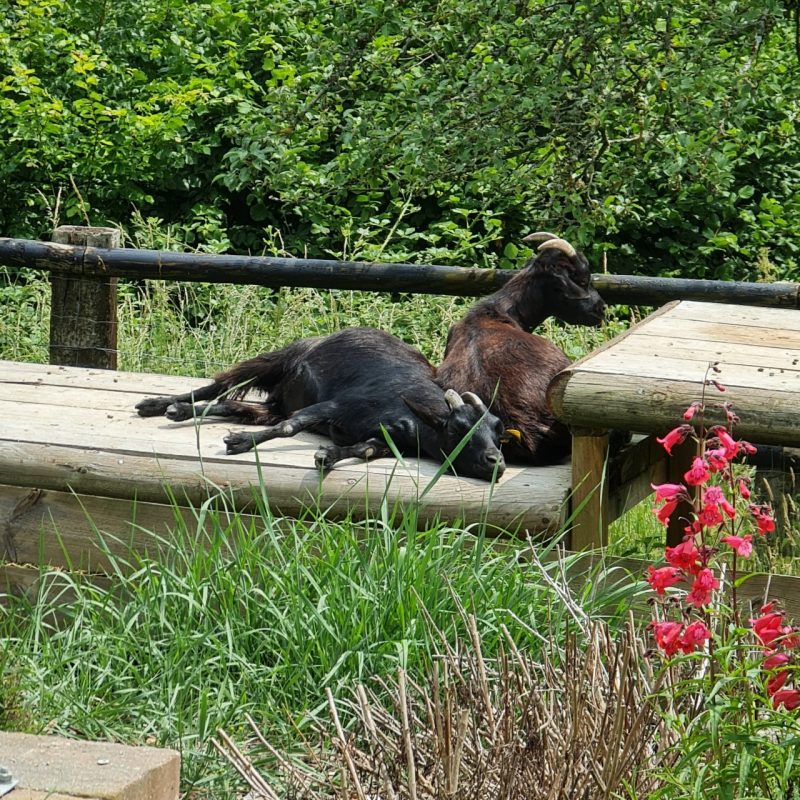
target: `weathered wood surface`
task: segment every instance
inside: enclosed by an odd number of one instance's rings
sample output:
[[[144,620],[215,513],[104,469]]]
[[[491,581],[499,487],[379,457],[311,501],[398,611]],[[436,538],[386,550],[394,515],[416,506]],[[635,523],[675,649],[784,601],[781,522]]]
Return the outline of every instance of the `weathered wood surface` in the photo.
[[[103,555],[86,544],[87,516],[124,546],[144,528],[163,531],[175,514],[167,504],[171,490],[181,503],[195,506],[220,493],[243,512],[254,509],[254,492],[264,493],[275,512],[294,516],[316,506],[340,516],[348,512],[358,516],[419,502],[421,523],[437,516],[470,525],[485,522],[490,530],[554,532],[565,519],[570,469],[569,464],[545,468],[509,467],[497,485],[445,475],[426,494],[425,490],[439,466],[431,461],[408,458],[402,464],[390,459],[345,462],[323,476],[314,468],[313,456],[322,439],[310,434],[265,443],[253,453],[226,457],[222,438],[230,428],[242,429],[224,421],[172,423],[162,418],[140,419],[132,407],[141,397],[183,392],[207,383],[203,380],[0,361],[0,555],[22,563],[43,553],[48,563],[89,569],[104,568]]]
[[[465,268],[424,264],[389,264],[311,259],[294,259],[126,249],[113,250],[95,247],[67,247],[39,241],[0,238],[0,264],[15,267],[30,267],[82,276],[98,276],[251,284],[277,288],[283,286],[303,286],[319,288],[477,296],[495,292],[513,276],[514,271]],[[678,299],[795,309],[800,307],[800,285],[793,283],[761,284],[742,282],[678,279],[606,274],[594,274],[593,284],[607,302],[657,306]]]
[[[638,324],[624,335],[566,369],[550,386],[549,399],[557,416],[569,424],[584,427],[616,427],[646,433],[662,432],[679,424],[683,410],[693,401],[700,399],[707,374],[727,387],[723,395],[712,388],[706,389],[710,421],[722,421],[725,415],[713,405],[730,400],[740,418],[737,434],[758,443],[792,446],[800,445],[800,316],[796,310],[723,306],[685,301],[668,307]],[[719,373],[707,373],[710,363],[717,362]]]
[[[574,429],[572,443],[572,470],[571,479],[573,488],[572,501],[573,518],[568,545],[572,550],[580,550],[595,546],[605,547],[608,543],[609,507],[608,481],[605,469],[609,453],[609,436],[607,431],[597,431]]]
[[[49,359],[51,364],[116,369],[117,362],[117,278],[104,275],[100,270],[93,275],[84,276],[54,271],[51,276],[52,297],[51,302]],[[61,226],[53,232],[53,242],[63,245],[89,245],[110,250],[119,246],[120,234],[119,229]]]

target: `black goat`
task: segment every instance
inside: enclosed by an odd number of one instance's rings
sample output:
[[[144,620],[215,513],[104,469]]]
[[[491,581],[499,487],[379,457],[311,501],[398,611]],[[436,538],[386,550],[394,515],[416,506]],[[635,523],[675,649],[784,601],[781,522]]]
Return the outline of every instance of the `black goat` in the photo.
[[[567,242],[550,233],[538,232],[525,237],[525,241],[544,240],[536,256],[500,290],[476,303],[461,321],[453,325],[449,331],[444,359],[437,372],[437,383],[461,391],[468,387],[491,402],[490,407],[514,437],[503,448],[510,460],[533,464],[557,463],[570,453],[571,441],[568,429],[554,418],[546,403],[546,390],[553,377],[571,362],[555,344],[530,332],[550,315],[569,323],[596,326],[602,321],[606,305],[592,285],[588,261]]]
[[[228,454],[245,452],[260,443],[277,437],[289,437],[307,429],[329,436],[335,444],[319,448],[314,459],[318,468],[329,469],[340,460],[351,457],[367,459],[391,455],[382,427],[402,454],[423,454],[442,462],[472,430],[472,435],[452,462],[452,469],[461,475],[490,480],[501,475],[506,467],[499,447],[502,425],[475,394],[442,389],[434,380],[434,369],[422,354],[391,335],[371,328],[351,328],[323,337],[308,338],[243,362],[216,377],[211,384],[184,395],[146,399],[135,406],[141,416],[161,416],[177,422],[205,415],[232,417],[246,423],[267,425],[263,431],[231,433],[224,439]],[[269,394],[264,403],[248,403],[241,400],[249,390]],[[215,400],[212,405],[194,406],[196,401]]]

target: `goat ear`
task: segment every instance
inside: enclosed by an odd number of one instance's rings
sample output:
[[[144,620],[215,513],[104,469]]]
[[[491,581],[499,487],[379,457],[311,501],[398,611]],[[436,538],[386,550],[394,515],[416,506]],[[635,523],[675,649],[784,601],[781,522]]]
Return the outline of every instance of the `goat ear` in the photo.
[[[440,412],[438,413],[429,406],[421,404],[409,397],[401,396],[401,398],[407,407],[421,420],[435,430],[441,430],[445,426],[447,419],[447,415]]]

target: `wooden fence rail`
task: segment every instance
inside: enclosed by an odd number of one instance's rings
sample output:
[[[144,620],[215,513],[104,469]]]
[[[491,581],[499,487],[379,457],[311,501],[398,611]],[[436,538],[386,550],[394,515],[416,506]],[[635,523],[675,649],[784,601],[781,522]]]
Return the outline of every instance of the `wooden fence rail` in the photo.
[[[117,248],[118,232],[114,229],[63,226],[54,232],[53,242],[0,238],[0,266],[36,268],[53,272],[55,309],[51,318],[51,362],[64,365],[115,368],[116,347],[114,305],[115,279],[155,279],[257,285],[274,288],[286,286],[385,292],[401,292],[469,296],[481,296],[498,290],[514,275],[514,271],[421,264],[350,262],[345,261],[189,253]],[[800,309],[800,283],[765,284],[604,274],[594,274],[592,283],[608,303],[659,306],[672,300],[695,300]],[[93,325],[81,324],[81,320],[93,320]]]

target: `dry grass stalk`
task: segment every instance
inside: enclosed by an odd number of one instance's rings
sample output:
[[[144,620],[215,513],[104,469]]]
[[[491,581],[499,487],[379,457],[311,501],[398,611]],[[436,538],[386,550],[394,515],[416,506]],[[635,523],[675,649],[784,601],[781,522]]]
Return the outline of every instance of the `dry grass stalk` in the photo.
[[[484,657],[474,621],[466,618],[470,646],[448,647],[432,667],[428,687],[418,686],[401,671],[395,681],[376,681],[375,692],[359,685],[352,700],[335,702],[327,692],[333,727],[320,725],[320,746],[295,757],[281,756],[252,724],[257,736],[245,757],[223,732],[215,745],[244,777],[257,797],[317,800],[468,800],[526,798],[537,800],[611,800],[626,787],[636,797],[646,796],[656,787],[648,767],[663,766],[673,751],[652,695],[659,689],[631,620],[616,637],[600,622],[585,622],[585,633],[568,636],[565,648],[555,647],[536,664],[520,651],[506,630],[508,652],[501,646],[495,660]],[[260,758],[260,772],[251,764]],[[347,734],[341,720],[349,720]]]

